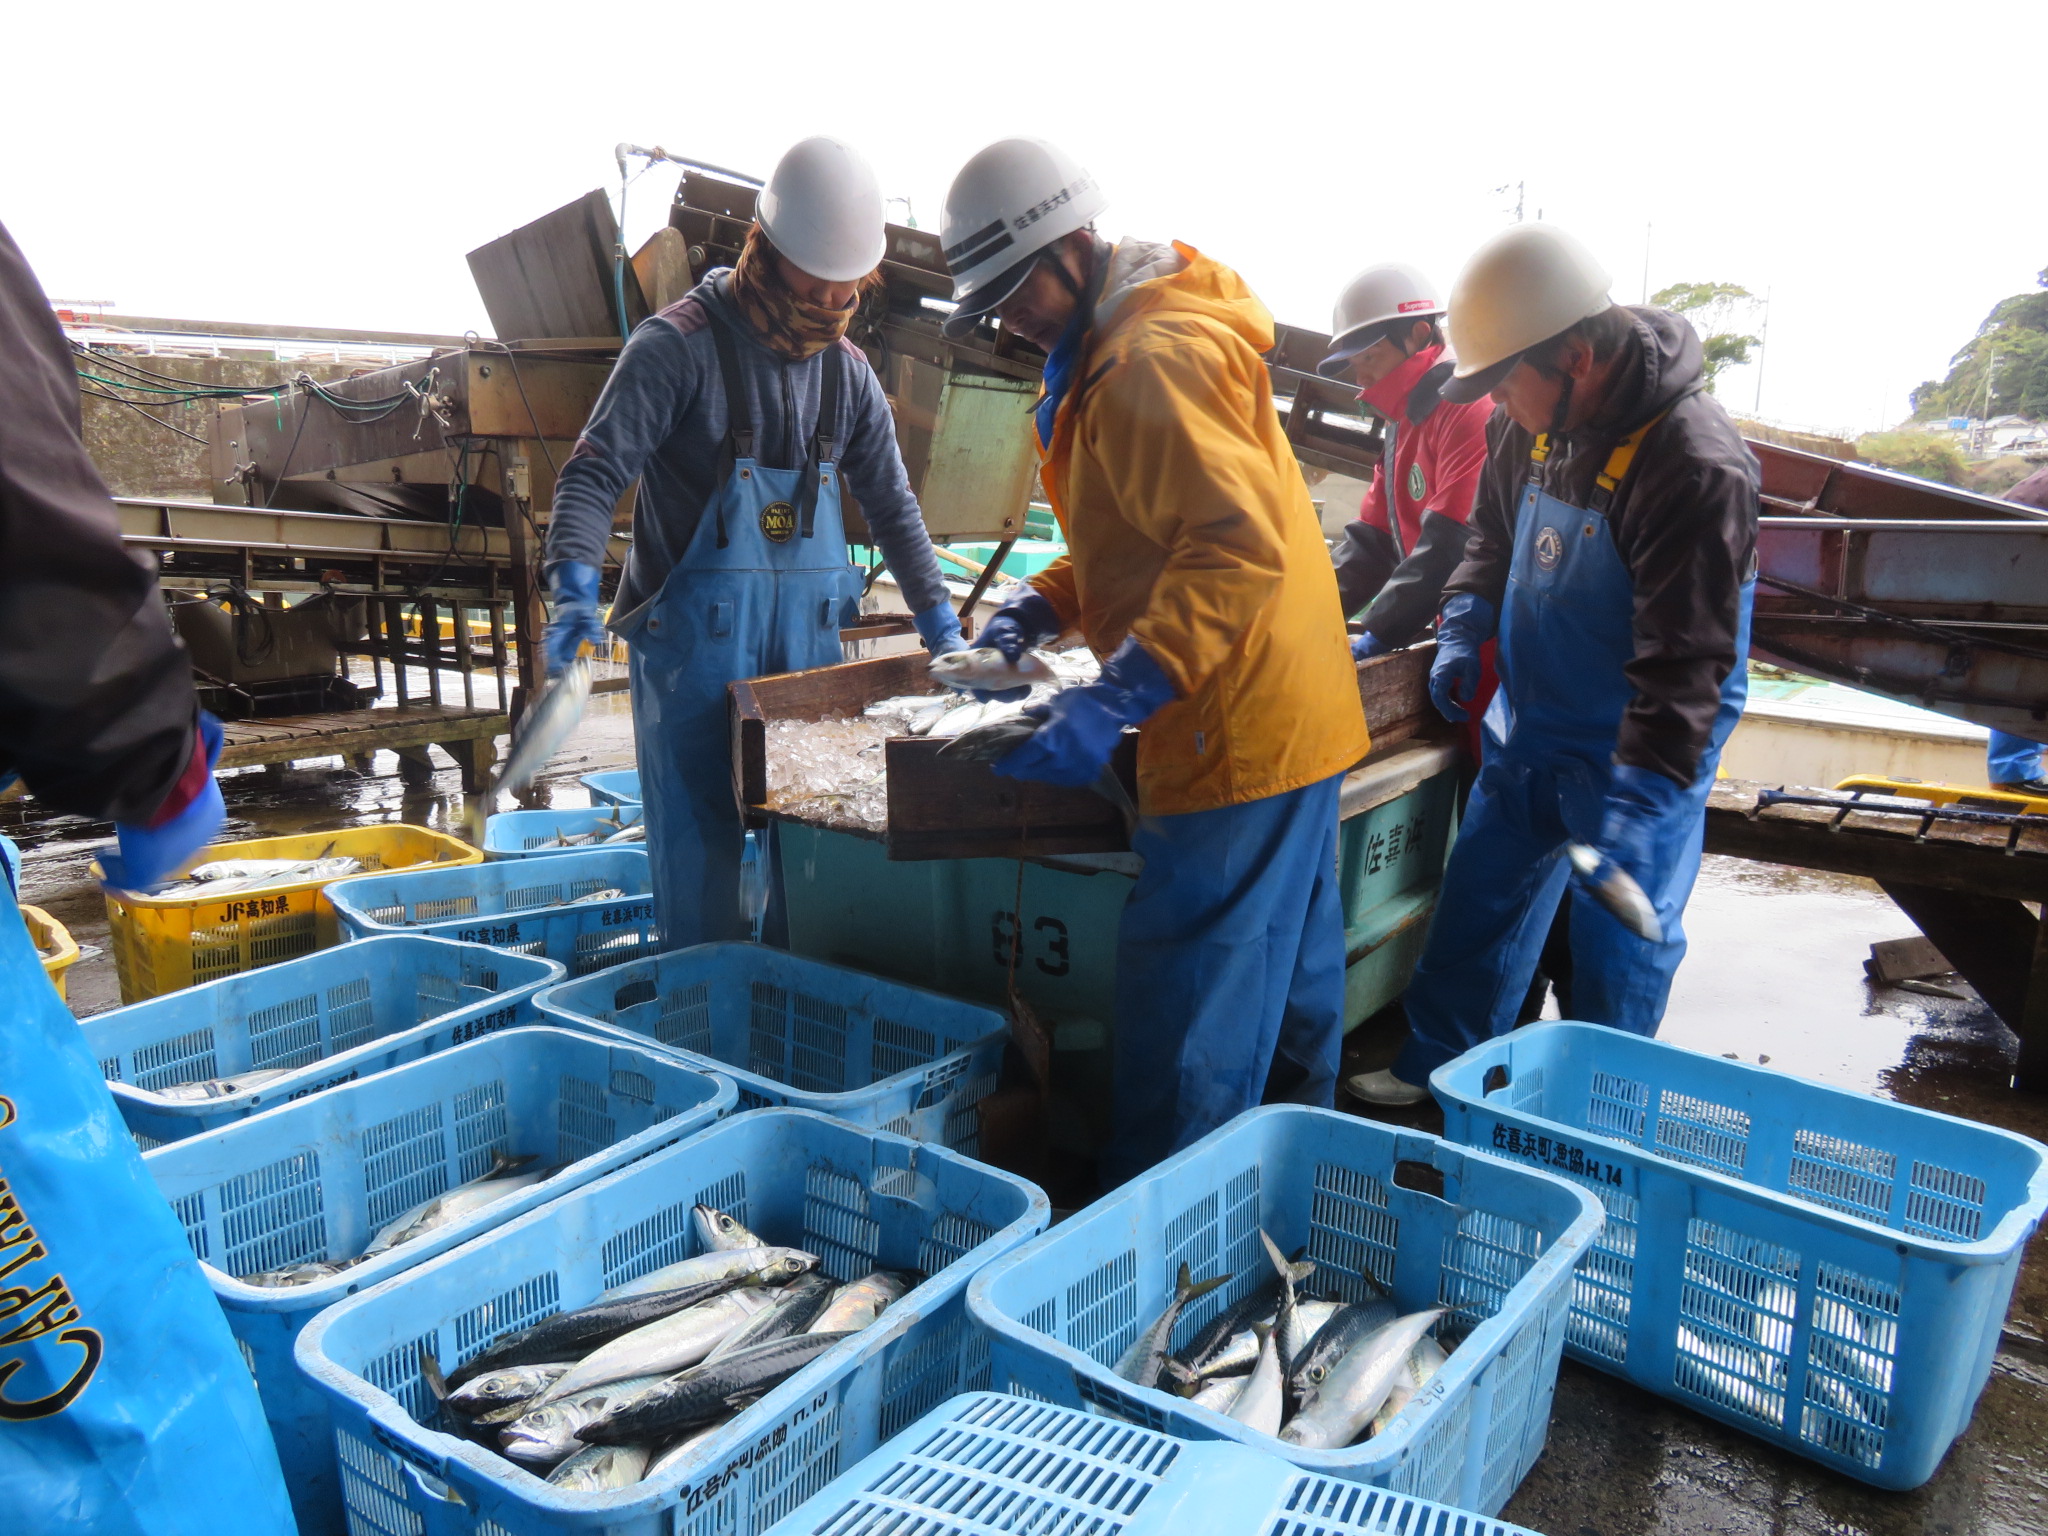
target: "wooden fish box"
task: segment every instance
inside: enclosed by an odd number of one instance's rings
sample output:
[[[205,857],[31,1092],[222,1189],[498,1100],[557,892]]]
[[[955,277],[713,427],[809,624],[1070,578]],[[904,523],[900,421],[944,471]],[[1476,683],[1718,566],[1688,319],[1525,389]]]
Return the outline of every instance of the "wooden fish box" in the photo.
[[[1130,845],[1121,811],[1093,791],[1004,779],[985,764],[940,759],[943,742],[901,735],[886,742],[887,827],[883,835],[890,859],[909,860],[985,857],[1022,857],[1127,851]],[[927,659],[920,651],[735,682],[730,688],[735,789],[751,824],[805,819],[768,806],[767,724],[773,720],[816,720],[858,717],[870,703],[905,694],[942,693],[927,677]],[[1424,646],[1367,661],[1358,667],[1360,693],[1376,753],[1418,735],[1444,734],[1449,729],[1428,703],[1426,684],[1433,647]],[[1135,799],[1135,743],[1127,736],[1112,762]]]

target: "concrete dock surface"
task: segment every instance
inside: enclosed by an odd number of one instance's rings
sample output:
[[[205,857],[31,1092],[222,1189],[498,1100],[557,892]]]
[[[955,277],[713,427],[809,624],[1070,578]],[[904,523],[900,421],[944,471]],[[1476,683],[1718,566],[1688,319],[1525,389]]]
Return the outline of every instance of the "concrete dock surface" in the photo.
[[[1586,1367],[1564,1363],[1547,1452],[1502,1514],[1547,1536],[2006,1536],[2048,1532],[2048,1250],[2037,1236],[2027,1257],[1995,1365],[1972,1424],[1927,1486],[1907,1494],[1876,1491]],[[1662,1038],[2048,1139],[2048,1096],[2016,1095],[2004,1083],[2017,1042],[1981,1004],[1880,987],[1866,980],[1862,964],[1872,941],[1909,936],[1913,927],[1872,884],[1848,878],[1709,857],[1686,919],[1691,951],[1677,978]],[[453,829],[462,804],[455,768],[445,765],[428,788],[405,789],[389,754],[379,754],[376,773],[362,778],[332,764],[234,775],[223,781],[231,819],[223,837],[256,837],[396,821]],[[112,829],[43,817],[17,803],[0,807],[0,829],[24,845],[24,899],[51,911],[83,945],[107,945],[105,907],[87,872],[91,853]],[[631,725],[624,695],[602,696],[527,803],[585,804],[579,774],[631,764]],[[1389,1063],[1405,1027],[1392,1009],[1359,1028],[1347,1041],[1347,1073]],[[104,952],[70,971],[70,1000],[81,1015],[118,1005],[112,961]],[[1442,1118],[1428,1107],[1392,1118],[1436,1131]]]

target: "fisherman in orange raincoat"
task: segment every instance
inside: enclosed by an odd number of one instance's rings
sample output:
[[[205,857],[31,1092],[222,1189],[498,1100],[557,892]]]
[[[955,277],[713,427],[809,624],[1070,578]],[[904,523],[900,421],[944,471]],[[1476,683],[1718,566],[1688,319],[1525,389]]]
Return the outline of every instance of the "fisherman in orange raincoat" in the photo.
[[[1331,1105],[1342,1032],[1344,937],[1336,868],[1338,783],[1370,747],[1331,564],[1309,495],[1279,420],[1262,354],[1275,343],[1271,315],[1236,273],[1185,245],[1103,240],[1091,226],[1106,201],[1092,177],[1056,147],[1016,138],[986,147],[956,176],[945,205],[944,240],[958,307],[946,330],[960,336],[991,317],[1049,353],[1036,423],[1043,484],[1071,551],[1008,601],[981,635],[1011,658],[1074,630],[1103,662],[1099,683],[1068,689],[1039,710],[1040,729],[995,765],[1009,777],[1082,786],[1096,779],[1126,727],[1138,726],[1139,822],[1131,842],[1146,864],[1121,918],[1117,979],[1116,1131],[1100,1168],[1105,1186],[1121,1182],[1264,1100]]]

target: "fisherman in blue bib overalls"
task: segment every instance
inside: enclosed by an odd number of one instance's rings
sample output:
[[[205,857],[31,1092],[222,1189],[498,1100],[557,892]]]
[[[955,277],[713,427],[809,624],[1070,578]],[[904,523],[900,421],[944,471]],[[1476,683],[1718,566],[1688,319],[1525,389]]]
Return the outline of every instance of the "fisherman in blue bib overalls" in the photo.
[[[1573,1015],[1581,1019],[1654,1035],[1685,943],[1681,920],[1701,859],[1704,809],[1721,750],[1742,711],[1755,564],[1759,472],[1735,425],[1704,387],[1701,342],[1686,321],[1666,311],[1612,305],[1608,276],[1573,238],[1539,222],[1509,229],[1476,254],[1452,291],[1446,328],[1459,362],[1444,399],[1493,398],[1498,405],[1464,559],[1446,584],[1430,693],[1447,717],[1462,721],[1480,678],[1480,646],[1496,637],[1500,688],[1484,713],[1484,762],[1449,862],[1424,954],[1404,999],[1412,1036],[1391,1069],[1350,1079],[1353,1094],[1384,1106],[1420,1101],[1430,1071],[1473,1045],[1512,1028],[1558,904],[1570,884]],[[1565,843],[1588,843],[1602,856],[1595,883],[1616,866],[1634,878],[1653,903],[1662,938],[1646,939],[1623,925],[1572,878]]]
[[[861,573],[847,562],[841,483],[854,494],[928,650],[939,655],[965,646],[900,456],[886,395],[866,358],[844,333],[884,252],[883,200],[871,168],[845,144],[813,137],[786,153],[759,198],[756,224],[735,267],[711,272],[685,297],[636,328],[559,477],[546,549],[556,613],[545,643],[551,673],[600,638],[598,571],[618,498],[638,478],[631,547],[609,626],[629,642],[633,717],[657,915],[665,948],[747,936],[738,893],[744,833],[731,775],[727,690],[732,681],[841,662],[840,627],[862,590]]]

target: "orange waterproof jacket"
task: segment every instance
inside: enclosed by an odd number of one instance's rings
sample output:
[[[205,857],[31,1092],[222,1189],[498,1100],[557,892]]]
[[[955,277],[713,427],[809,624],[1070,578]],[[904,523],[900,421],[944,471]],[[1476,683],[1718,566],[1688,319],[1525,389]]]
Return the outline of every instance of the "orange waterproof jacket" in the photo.
[[[1166,247],[1125,241],[1112,254],[1075,386],[1060,406],[1041,476],[1071,552],[1030,581],[1100,658],[1134,634],[1172,682],[1178,696],[1142,725],[1138,763],[1141,811],[1175,815],[1257,800],[1321,781],[1358,763],[1370,746],[1329,555],[1301,472],[1283,432],[1261,354],[1275,343],[1271,315],[1235,272],[1181,244]]]

